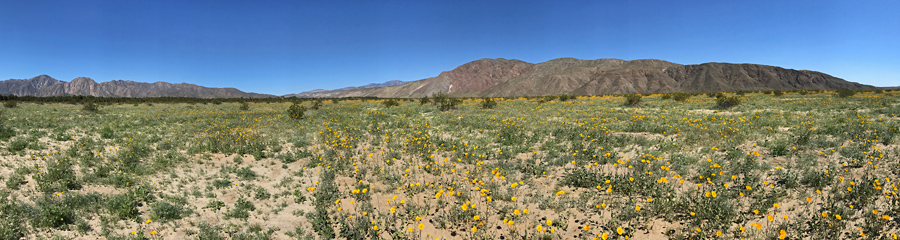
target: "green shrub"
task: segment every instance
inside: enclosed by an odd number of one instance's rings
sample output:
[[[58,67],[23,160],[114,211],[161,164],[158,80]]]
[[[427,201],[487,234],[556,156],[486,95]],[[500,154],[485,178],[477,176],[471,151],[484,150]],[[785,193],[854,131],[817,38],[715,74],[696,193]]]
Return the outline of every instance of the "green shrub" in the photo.
[[[740,97],[732,96],[730,97],[725,97],[717,98],[716,100],[718,108],[719,107],[725,109],[733,107],[740,105],[741,101]]]
[[[382,101],[382,103],[385,107],[389,108],[395,106],[399,106],[400,104],[399,102],[393,99],[390,99]]]
[[[706,94],[710,97],[715,98],[720,98],[725,96],[725,94],[721,92],[717,92],[715,93],[710,94],[712,95],[708,94]]]
[[[243,111],[251,110],[250,109],[250,107],[248,102],[241,102],[240,108],[239,109]]]
[[[287,112],[289,117],[293,119],[303,119],[305,116],[306,107],[296,103],[295,103],[289,107]]]
[[[447,94],[440,92],[432,94],[432,98],[434,99],[434,103],[439,106],[438,107],[440,111],[447,111],[452,109],[456,109],[456,106],[462,102],[462,100],[457,98],[450,98]]]
[[[672,99],[679,102],[684,102],[688,101],[691,96],[691,94],[685,93],[673,93],[672,95]]]
[[[422,105],[426,104],[430,102],[430,99],[426,96],[427,97],[423,97],[419,99],[420,105]]]
[[[69,224],[74,224],[78,218],[74,210],[69,207],[64,205],[60,201],[48,198],[45,198],[36,202],[37,210],[37,215],[32,218],[32,225],[39,227],[52,228],[59,228]]]
[[[629,95],[625,95],[625,105],[631,106],[635,105],[640,104],[640,103],[642,99],[641,95],[633,94],[627,94]]]
[[[166,222],[173,220],[177,220],[182,218],[185,214],[184,208],[183,210],[181,206],[174,205],[170,203],[164,201],[155,202],[150,205],[151,209],[151,219]]]
[[[313,103],[313,104],[311,108],[314,110],[318,110],[323,104],[321,99],[317,100]]]
[[[21,185],[26,182],[24,176],[21,176],[23,175],[16,173],[12,173],[6,180],[6,184],[7,188],[12,189],[18,189],[20,184]]]
[[[114,136],[114,130],[113,130],[108,126],[101,129],[98,132],[103,139],[112,139]]]
[[[76,177],[74,170],[73,170],[71,161],[63,160],[56,162],[48,160],[43,168],[47,172],[40,172],[33,176],[39,189],[40,190],[46,192],[58,192],[73,189],[80,189],[81,184]]]
[[[15,108],[17,106],[17,102],[13,100],[9,100],[9,101],[4,102],[4,107],[9,108]]]
[[[497,106],[497,102],[491,98],[484,98],[482,102],[482,109],[492,109]]]
[[[842,98],[853,96],[856,94],[856,91],[851,90],[847,89],[838,89],[837,91],[837,95]]]
[[[783,96],[784,94],[784,92],[780,90],[774,90],[773,93],[774,96]]]
[[[232,209],[225,213],[225,216],[229,218],[236,218],[247,219],[249,216],[249,211],[254,211],[255,207],[253,203],[248,201],[243,198],[239,198]]]
[[[559,101],[560,101],[564,102],[568,100],[572,100],[577,99],[577,96],[565,94],[558,96]]]
[[[128,194],[120,194],[109,197],[106,203],[106,209],[111,215],[117,219],[128,220],[136,220],[139,215],[137,208],[137,203],[134,198]]]
[[[266,189],[261,187],[257,187],[255,191],[254,198],[258,200],[263,200],[268,199],[272,196],[271,195]]]
[[[228,188],[232,186],[232,182],[230,180],[224,179],[215,179],[212,183],[213,187],[217,188],[215,189]]]
[[[15,140],[9,142],[7,148],[9,151],[14,152],[22,151],[28,147],[29,143],[25,138],[20,137]]]
[[[97,112],[100,110],[99,105],[96,104],[92,102],[91,102],[84,104],[81,110],[83,111],[90,112]]]
[[[256,179],[258,175],[255,171],[252,170],[248,167],[245,167],[234,170],[234,173],[241,179],[247,181]]]

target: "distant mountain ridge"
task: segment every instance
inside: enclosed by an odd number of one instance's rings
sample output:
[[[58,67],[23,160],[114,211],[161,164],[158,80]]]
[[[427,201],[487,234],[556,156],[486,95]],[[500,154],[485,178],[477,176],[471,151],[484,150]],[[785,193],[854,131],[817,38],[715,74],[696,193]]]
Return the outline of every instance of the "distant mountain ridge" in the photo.
[[[46,75],[42,75],[29,79],[13,79],[0,81],[0,95],[35,96],[41,97],[56,96],[75,96],[73,95],[104,97],[132,97],[136,98],[147,97],[185,97],[208,98],[260,98],[275,97],[274,95],[251,93],[244,92],[234,88],[209,88],[187,83],[176,84],[163,82],[148,83],[119,80],[97,83],[92,79],[84,77],[76,78],[69,82],[61,81]]]
[[[289,94],[283,96],[285,97],[313,98],[318,97],[327,97],[331,95],[338,94],[347,91],[355,89],[373,88],[380,87],[386,87],[402,85],[408,82],[397,80],[392,80],[382,83],[372,83],[361,86],[355,87],[348,87],[337,89],[331,90],[317,89],[299,93],[293,94]]]
[[[748,90],[835,90],[840,88],[855,90],[874,90],[878,87],[846,81],[821,72],[789,69],[773,66],[752,64],[712,63],[685,65],[654,59],[631,60],[609,59],[583,60],[572,58],[561,58],[535,64],[522,61],[499,58],[495,59],[482,59],[470,62],[436,76],[395,86],[367,88],[350,88],[315,92],[307,97],[364,97],[403,98],[428,96],[437,92],[444,92],[452,96],[475,97],[543,96],[565,94],[588,95],[683,92],[714,92]]]

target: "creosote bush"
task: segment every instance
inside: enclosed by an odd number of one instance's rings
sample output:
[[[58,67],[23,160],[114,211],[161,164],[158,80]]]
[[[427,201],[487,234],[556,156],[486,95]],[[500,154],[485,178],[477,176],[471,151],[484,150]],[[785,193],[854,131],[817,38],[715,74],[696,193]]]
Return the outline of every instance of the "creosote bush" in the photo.
[[[397,100],[393,99],[390,99],[382,101],[382,103],[385,107],[390,108],[390,107],[399,106],[400,104]]]
[[[481,104],[482,109],[492,109],[497,106],[497,102],[491,98],[484,98],[482,101],[482,106]]]
[[[242,102],[240,106],[240,110],[245,111],[249,110],[250,108],[249,103],[247,102]]]
[[[840,89],[838,90],[837,91],[837,95],[842,98],[853,96],[856,94],[856,91],[851,90],[847,89]]]
[[[99,105],[96,104],[92,102],[90,102],[85,104],[84,104],[82,108],[81,109],[82,111],[91,112],[97,112],[100,110]]]
[[[293,103],[288,109],[287,113],[290,118],[295,119],[303,119],[305,116],[306,107],[296,103]]]
[[[17,102],[13,100],[10,100],[3,103],[4,107],[9,108],[15,108],[17,106]]]
[[[740,97],[734,96],[730,96],[732,97],[721,97],[716,99],[717,106],[724,109],[735,107],[735,106],[740,105],[741,101]]]
[[[642,98],[641,95],[633,94],[627,94],[629,95],[625,95],[625,105],[631,106],[636,105],[640,103]]]

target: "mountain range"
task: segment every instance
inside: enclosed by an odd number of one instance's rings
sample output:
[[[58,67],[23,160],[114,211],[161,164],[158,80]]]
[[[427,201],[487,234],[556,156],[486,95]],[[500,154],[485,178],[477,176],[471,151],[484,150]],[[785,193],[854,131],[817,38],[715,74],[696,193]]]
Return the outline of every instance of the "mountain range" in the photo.
[[[349,87],[331,90],[318,89],[284,96],[308,98],[367,97],[396,98],[415,98],[427,96],[440,92],[459,97],[493,97],[558,95],[563,94],[586,95],[686,92],[714,92],[746,90],[834,90],[838,89],[867,90],[880,89],[877,87],[851,82],[816,71],[786,69],[781,67],[753,64],[713,63],[685,65],[654,59],[631,60],[609,59],[585,60],[570,58],[559,58],[536,64],[512,59],[497,58],[472,61],[433,77],[411,82],[395,80],[356,87]],[[273,95],[242,92],[234,88],[209,88],[187,83],[174,84],[163,82],[146,83],[118,80],[98,83],[89,78],[79,77],[67,83],[45,75],[28,79],[12,79],[0,82],[0,94],[23,96],[65,96],[78,95],[108,97],[160,97],[164,96],[208,98],[255,98],[278,97]]]
[[[392,80],[382,83],[373,83],[357,87],[348,87],[337,89],[331,90],[317,89],[309,91],[293,94],[284,95],[284,97],[312,98],[321,97],[327,97],[335,95],[339,95],[342,93],[350,90],[367,88],[386,87],[402,85],[408,82],[397,80]]]
[[[46,75],[41,75],[30,79],[13,79],[0,81],[0,95],[33,96],[43,97],[54,96],[73,96],[77,95],[103,97],[132,97],[136,98],[147,97],[185,97],[208,98],[256,98],[277,97],[273,95],[252,93],[246,93],[234,88],[209,88],[187,83],[174,84],[163,82],[146,83],[140,82],[117,80],[98,83],[89,78],[83,77],[76,78],[69,82],[61,81]]]
[[[357,88],[328,92],[317,97],[353,97],[370,96],[386,98],[401,98],[429,96],[440,91],[453,96],[468,97],[542,96],[563,94],[586,95],[685,92],[714,92],[748,90],[832,90],[840,89],[873,90],[878,87],[851,82],[815,71],[786,69],[781,67],[753,64],[711,63],[684,65],[654,59],[634,60],[608,59],[586,60],[570,58],[561,58],[535,64],[517,60],[498,59],[482,59],[470,62],[436,76],[395,86],[372,88]]]

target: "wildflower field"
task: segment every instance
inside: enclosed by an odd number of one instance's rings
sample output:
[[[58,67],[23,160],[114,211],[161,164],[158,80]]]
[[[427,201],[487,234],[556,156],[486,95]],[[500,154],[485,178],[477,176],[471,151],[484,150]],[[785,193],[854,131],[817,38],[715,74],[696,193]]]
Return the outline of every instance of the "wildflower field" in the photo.
[[[552,97],[468,99],[446,107],[421,99],[301,101],[200,104],[176,103],[100,105],[96,111],[85,111],[82,105],[22,102],[3,108],[0,138],[0,239],[527,239],[896,239],[900,231],[900,200],[896,194],[900,162],[900,91],[859,92],[846,97],[833,92],[775,92],[709,94]]]

